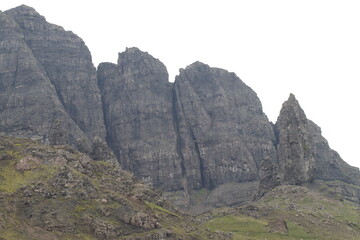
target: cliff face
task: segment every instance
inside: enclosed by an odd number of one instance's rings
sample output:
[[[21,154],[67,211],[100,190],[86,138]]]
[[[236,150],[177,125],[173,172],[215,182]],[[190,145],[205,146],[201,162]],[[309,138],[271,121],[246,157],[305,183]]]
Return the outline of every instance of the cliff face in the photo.
[[[213,188],[227,182],[246,182],[259,180],[259,167],[262,161],[276,161],[276,152],[272,142],[275,138],[270,123],[262,111],[261,104],[255,93],[234,74],[221,69],[211,68],[207,65],[197,62],[180,71],[175,81],[175,109],[177,122],[178,142],[178,147],[181,152],[182,157],[191,188]]]
[[[39,14],[32,8],[22,5],[22,6],[6,11],[5,14],[11,16],[16,22],[23,35],[23,39],[31,51],[37,62],[43,70],[44,75],[48,78],[56,90],[57,96],[68,115],[77,125],[91,140],[97,136],[105,139],[105,132],[100,93],[97,85],[96,70],[93,65],[90,53],[83,40],[73,33],[65,30],[61,27],[48,23],[44,17]]]
[[[99,85],[101,90],[103,103],[105,120],[107,128],[107,140],[117,156],[123,168],[132,171],[141,179],[165,190],[174,190],[182,188],[181,179],[181,166],[176,148],[176,135],[173,126],[174,122],[172,110],[172,85],[168,81],[168,74],[165,66],[158,60],[136,48],[131,48],[119,54],[118,64],[103,63],[99,65],[98,70]]]
[[[191,65],[181,72],[174,84],[169,83],[165,66],[158,60],[136,48],[131,48],[119,54],[118,64],[102,63],[98,69],[98,78],[101,91],[108,136],[107,140],[119,159],[121,164],[124,168],[133,172],[142,179],[166,190],[184,190],[186,195],[192,189],[199,189],[203,188],[212,189],[222,184],[232,182],[250,182],[259,180],[259,165],[264,161],[277,162],[276,150],[273,144],[275,137],[270,123],[262,111],[261,104],[255,93],[248,87],[234,74],[221,69],[211,68],[207,65],[198,62]]]
[[[326,139],[321,135],[321,131],[320,127],[310,120],[308,122],[310,133],[311,133],[314,145],[315,168],[314,175],[315,178],[321,180],[339,180],[348,183],[356,185],[360,185],[360,173],[358,168],[349,165],[342,159],[338,153],[330,148],[328,143]]]
[[[7,134],[16,135],[26,137],[40,138],[45,142],[56,144],[63,144],[68,143],[76,145],[79,138],[86,138],[85,135],[68,115],[56,94],[56,90],[52,84],[43,68],[39,63],[26,43],[24,35],[16,22],[6,14],[0,12],[0,60],[0,116],[1,122],[0,127],[0,131]]]
[[[48,22],[32,8],[23,5],[0,14],[0,132],[5,134],[36,138],[50,144],[69,144],[84,152],[90,153],[94,160],[106,160],[113,163],[118,161],[124,169],[133,172],[139,179],[169,192],[180,191],[184,200],[183,205],[192,204],[200,199],[211,207],[225,203],[231,205],[251,200],[258,191],[260,195],[281,184],[301,185],[320,180],[338,180],[360,186],[360,172],[346,164],[321,135],[320,128],[308,119],[293,95],[285,102],[275,125],[271,124],[263,112],[257,94],[233,73],[196,62],[181,70],[174,83],[169,83],[165,65],[147,53],[131,47],[119,55],[117,64],[101,63],[96,71],[92,63],[90,53],[83,41],[76,35]],[[203,189],[207,194],[200,194]]]
[[[293,94],[290,94],[289,99],[284,103],[275,127],[278,139],[277,146],[279,162],[279,174],[281,179],[281,183],[286,184],[294,184],[296,185],[314,181],[315,180],[339,180],[347,183],[359,185],[360,177],[360,173],[358,169],[350,166],[342,160],[338,153],[330,148],[326,140],[321,134],[321,129],[313,122],[307,119],[304,112]]]
[[[297,185],[314,180],[315,157],[314,154],[314,142],[312,138],[308,121],[304,112],[293,94],[290,94],[289,98],[283,105],[276,123],[276,130],[278,137],[277,149],[278,151],[280,176],[281,176],[281,182],[285,184],[293,184]]]

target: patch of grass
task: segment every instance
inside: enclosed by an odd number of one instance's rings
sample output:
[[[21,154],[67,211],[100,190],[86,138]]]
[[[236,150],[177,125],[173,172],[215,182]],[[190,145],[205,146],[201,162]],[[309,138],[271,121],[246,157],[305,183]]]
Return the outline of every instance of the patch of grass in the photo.
[[[0,150],[0,155],[5,155],[9,156],[13,159],[18,159],[22,158],[22,154],[18,151],[11,149],[12,150],[7,149],[9,150]]]
[[[264,239],[260,237],[263,237],[269,235],[266,229],[267,223],[266,221],[260,220],[245,216],[239,215],[240,216],[229,215],[222,217],[213,219],[206,223],[205,226],[206,227],[213,231],[219,230],[233,233],[233,240],[248,239]],[[269,239],[282,239],[280,234],[276,234],[278,238],[266,238]]]
[[[269,232],[268,227],[268,222],[263,219],[257,219],[250,217],[242,215],[228,215],[226,216],[212,219],[204,225],[206,227],[213,231],[219,230],[227,232],[232,232],[234,240],[264,240],[262,239],[272,240],[325,240],[326,236],[323,238],[319,237],[315,232],[315,234],[311,232],[306,228],[294,222],[287,221],[288,233]]]
[[[11,240],[28,239],[25,236],[17,232],[10,229],[6,229],[0,233],[0,239]]]
[[[46,165],[42,165],[39,169],[35,169],[30,171],[17,171],[15,167],[15,161],[7,161],[9,162],[0,168],[0,176],[2,183],[0,186],[0,191],[6,192],[8,193],[12,193],[16,191],[23,186],[28,185],[36,181],[49,179],[54,173],[56,168],[53,166]]]
[[[90,200],[86,201],[80,201],[78,205],[74,208],[74,214],[76,217],[80,217],[84,212],[91,210],[95,210],[99,203],[93,200]]]
[[[68,236],[67,236],[63,239],[68,240],[75,240],[73,239],[82,240],[96,240],[96,238],[90,235],[82,233],[77,233],[79,234],[75,234]]]
[[[293,239],[313,240],[320,240],[320,238],[318,238],[312,234],[308,232],[310,230],[307,230],[303,227],[293,222],[287,222],[288,232],[288,236],[292,238]]]
[[[207,198],[209,194],[209,190],[208,190],[204,188],[203,188],[199,190],[195,190],[191,191],[191,199],[193,203],[194,201],[194,204],[199,204],[203,202]]]
[[[161,206],[155,204],[150,202],[146,202],[146,205],[152,209],[158,211],[163,212],[170,215],[175,216],[180,218],[182,216],[177,215],[177,214],[170,211],[161,207]]]

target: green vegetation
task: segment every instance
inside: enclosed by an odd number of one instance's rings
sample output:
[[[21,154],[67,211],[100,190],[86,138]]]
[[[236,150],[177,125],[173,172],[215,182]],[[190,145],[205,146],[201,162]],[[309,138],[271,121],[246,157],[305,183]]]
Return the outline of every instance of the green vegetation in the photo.
[[[214,231],[216,230],[220,230],[233,233],[234,239],[245,239],[251,237],[260,237],[267,233],[266,228],[267,223],[264,221],[251,218],[246,216],[241,216],[230,215],[222,217],[216,218],[212,220],[205,224],[205,226]]]
[[[32,171],[19,171],[15,169],[16,161],[5,161],[5,163],[2,163],[0,169],[0,179],[2,180],[2,184],[0,186],[0,192],[3,191],[3,192],[12,193],[16,191],[20,188],[35,182],[44,181],[48,180],[56,170],[56,166],[44,165],[40,166],[39,168]]]
[[[182,217],[180,216],[179,215],[168,210],[163,208],[160,206],[150,202],[145,202],[147,206],[153,210],[155,210],[157,212],[164,213],[177,217]]]
[[[171,235],[171,237],[183,239],[217,239],[217,233],[206,230],[191,218],[180,213],[173,209],[169,203],[163,202],[160,192],[147,185],[136,180],[133,175],[105,162],[99,161],[87,161],[88,157],[66,146],[45,146],[29,140],[14,138],[0,135],[0,239],[13,240],[18,239],[35,240],[43,240],[52,239],[56,240],[71,239],[89,240],[98,239],[130,239],[140,237],[151,240],[155,236]],[[162,202],[164,203],[160,206],[155,203]]]
[[[314,190],[298,186],[279,186],[251,205],[234,208],[215,209],[196,217],[191,218],[173,209],[169,203],[164,202],[159,193],[147,185],[137,181],[131,174],[117,169],[109,163],[98,161],[82,162],[86,156],[67,147],[61,146],[52,147],[40,145],[35,142],[0,136],[0,239],[12,240],[19,239],[39,240],[52,239],[56,240],[69,239],[92,240],[97,239],[125,239],[138,238],[151,239],[152,235],[161,236],[168,233],[175,238],[198,240],[216,239],[253,240],[335,240],[339,239],[356,240],[360,239],[360,223],[359,206],[345,198],[336,200],[336,195],[345,183],[337,181],[319,183]],[[202,201],[209,192],[203,189],[195,193],[193,202]],[[25,169],[19,169],[23,159],[30,156],[37,159],[28,161]],[[53,159],[61,159],[55,165]],[[348,186],[355,190],[357,186]],[[162,202],[161,207],[157,203]]]
[[[275,189],[264,197],[250,206],[244,206],[233,210],[226,209],[222,211],[212,211],[212,219],[204,223],[204,227],[211,229],[212,231],[219,230],[232,233],[235,240],[239,239],[254,240],[290,239],[301,240],[324,240],[351,239],[355,240],[360,239],[360,224],[359,205],[348,201],[340,201],[336,199],[327,197],[304,187],[292,186],[282,186]]]

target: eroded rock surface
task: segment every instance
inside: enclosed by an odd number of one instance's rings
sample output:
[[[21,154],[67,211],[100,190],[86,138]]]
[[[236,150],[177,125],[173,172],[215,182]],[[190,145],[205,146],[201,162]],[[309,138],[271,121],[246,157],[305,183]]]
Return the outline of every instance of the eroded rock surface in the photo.
[[[234,74],[222,69],[212,68],[205,64],[197,62],[181,70],[175,81],[175,93],[176,103],[174,107],[176,112],[178,139],[178,146],[186,172],[188,183],[191,188],[213,188],[221,184],[229,182],[247,182],[259,180],[259,167],[262,161],[276,161],[276,152],[273,143],[275,137],[271,125],[262,110],[261,103],[253,90],[246,85]]]
[[[56,90],[57,96],[65,110],[71,118],[77,125],[92,140],[95,136],[105,139],[105,131],[100,93],[97,85],[96,70],[93,65],[91,55],[83,40],[73,33],[69,31],[65,31],[62,27],[48,23],[45,18],[35,11],[33,8],[23,5],[16,8],[6,11],[5,14],[11,16],[16,22],[24,36],[23,38],[37,62],[41,67],[45,76],[48,78]]]
[[[33,54],[32,50],[27,45],[23,32],[13,18],[4,13],[0,12],[0,98],[0,132],[7,134],[41,139],[45,142],[77,145],[77,139],[86,138],[86,136],[68,115],[57,95],[56,90],[43,68]]]
[[[289,98],[283,105],[276,123],[276,130],[278,138],[278,142],[277,146],[281,181],[284,184],[293,184],[297,185],[303,183],[311,181],[314,179],[315,160],[314,151],[314,143],[306,116],[304,112],[293,94],[290,94]]]
[[[98,77],[103,101],[105,120],[107,128],[107,139],[124,169],[132,171],[141,179],[165,190],[174,190],[182,188],[181,179],[181,169],[180,162],[176,148],[176,135],[173,126],[174,122],[172,110],[172,84],[168,82],[168,74],[165,65],[147,53],[135,48],[130,48],[119,54],[118,64],[103,63],[98,66]]]
[[[339,180],[351,184],[360,185],[360,173],[358,168],[351,166],[344,161],[338,153],[330,148],[328,143],[326,139],[321,135],[321,128],[310,120],[308,122],[314,145],[314,155],[316,160],[315,165],[315,178],[322,180]]]
[[[360,171],[346,164],[321,135],[321,129],[308,119],[293,94],[285,102],[275,125],[267,119],[256,93],[234,74],[222,69],[214,68],[200,62],[196,62],[181,70],[174,83],[170,83],[165,65],[151,55],[136,48],[129,48],[120,54],[117,63],[100,63],[97,72],[92,63],[90,52],[81,38],[57,25],[51,24],[32,8],[23,5],[0,14],[0,133],[39,139],[45,143],[55,145],[71,145],[91,156],[92,160],[109,162],[118,168],[120,163],[123,169],[131,171],[141,180],[168,192],[174,202],[180,201],[185,208],[190,205],[206,210],[214,206],[240,204],[251,200],[255,194],[262,196],[277,185],[288,184],[295,185],[312,184],[314,180],[325,181],[339,180],[348,184],[360,185]],[[96,230],[105,237],[113,234],[111,226],[106,223],[89,220]],[[356,202],[359,195],[358,188],[340,187],[342,194]],[[35,162],[25,158],[17,167],[25,173],[33,168]],[[0,151],[0,161],[7,161],[13,157],[9,152]],[[53,160],[52,165],[66,164],[65,158],[60,156]],[[83,164],[91,161],[83,158]],[[83,165],[76,165],[80,170]]]

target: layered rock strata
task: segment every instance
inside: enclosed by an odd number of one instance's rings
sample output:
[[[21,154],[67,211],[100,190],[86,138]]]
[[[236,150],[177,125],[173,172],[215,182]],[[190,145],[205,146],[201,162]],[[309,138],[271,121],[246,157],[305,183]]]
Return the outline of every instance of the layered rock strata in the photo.
[[[282,183],[287,184],[296,185],[311,181],[314,179],[315,158],[314,153],[314,144],[307,119],[304,112],[293,94],[290,94],[289,98],[283,105],[276,123],[276,130],[278,138],[277,149],[279,161],[279,168]]]
[[[57,95],[56,89],[51,82],[43,68],[33,54],[32,50],[28,47],[23,33],[18,25],[13,19],[6,14],[0,12],[0,92],[0,132],[7,134],[26,137],[39,138],[45,142],[56,144],[68,144],[77,145],[77,139],[86,138],[86,135],[81,131],[76,123],[69,117]]]
[[[234,74],[218,68],[212,68],[205,64],[197,62],[180,71],[180,75],[176,77],[174,90],[175,98],[174,111],[176,112],[178,139],[178,146],[184,164],[191,188],[206,188],[211,189],[224,183],[231,182],[247,182],[259,180],[259,167],[262,161],[276,161],[276,153],[273,143],[275,137],[271,125],[262,110],[261,104],[254,91],[247,86]]]
[[[172,110],[172,84],[168,82],[168,74],[165,65],[147,53],[143,52],[136,48],[130,48],[119,54],[118,64],[103,63],[98,66],[98,79],[102,96],[104,113],[107,130],[107,139],[124,169],[132,171],[141,179],[165,190],[176,190],[183,187],[181,163],[176,148],[176,134],[174,130],[174,122]]]
[[[6,11],[5,14],[13,18],[23,35],[23,39],[31,51],[35,59],[42,69],[44,74],[55,88],[57,96],[68,115],[76,124],[91,140],[95,137],[105,138],[105,131],[100,93],[97,85],[96,70],[93,65],[91,55],[83,40],[73,33],[69,31],[65,31],[62,27],[48,23],[45,18],[36,12],[33,8],[22,5],[22,6]]]

